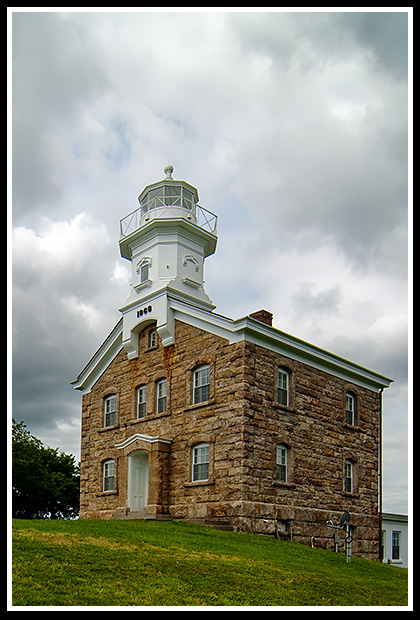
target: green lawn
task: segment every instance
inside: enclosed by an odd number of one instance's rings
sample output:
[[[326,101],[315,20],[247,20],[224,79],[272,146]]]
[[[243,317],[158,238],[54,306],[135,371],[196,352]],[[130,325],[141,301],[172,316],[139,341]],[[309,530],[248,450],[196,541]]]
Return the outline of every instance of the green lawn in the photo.
[[[129,521],[37,521],[15,520],[13,524],[13,606],[407,606],[407,570],[353,557],[350,564],[345,564],[345,555],[252,534],[217,531],[211,528],[179,522]]]

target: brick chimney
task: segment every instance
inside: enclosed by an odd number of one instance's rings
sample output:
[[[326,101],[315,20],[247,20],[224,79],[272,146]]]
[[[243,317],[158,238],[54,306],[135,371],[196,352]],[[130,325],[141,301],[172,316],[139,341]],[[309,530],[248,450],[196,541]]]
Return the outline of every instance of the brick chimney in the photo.
[[[260,310],[249,315],[252,318],[267,325],[272,326],[272,324],[273,314],[263,309]]]

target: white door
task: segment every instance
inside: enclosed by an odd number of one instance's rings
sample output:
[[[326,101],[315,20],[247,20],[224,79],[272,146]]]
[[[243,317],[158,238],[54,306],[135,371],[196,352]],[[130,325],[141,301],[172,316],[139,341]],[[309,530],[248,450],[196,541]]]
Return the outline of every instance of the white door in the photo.
[[[147,505],[148,495],[148,464],[148,453],[146,452],[138,451],[129,457],[129,475],[128,479],[129,489],[129,507],[131,511],[138,511],[143,509]]]

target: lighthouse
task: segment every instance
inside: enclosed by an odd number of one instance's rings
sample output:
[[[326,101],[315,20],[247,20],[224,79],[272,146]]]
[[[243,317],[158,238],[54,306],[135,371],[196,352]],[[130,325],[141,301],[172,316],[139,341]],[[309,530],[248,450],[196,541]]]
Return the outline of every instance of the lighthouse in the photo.
[[[138,334],[148,324],[155,324],[164,347],[174,343],[174,324],[170,301],[175,299],[211,311],[215,307],[204,289],[204,260],[214,253],[217,245],[217,216],[198,204],[199,198],[197,189],[185,181],[173,179],[173,166],[169,165],[164,168],[165,178],[145,187],[138,197],[139,207],[120,221],[120,255],[132,263],[131,292],[120,310],[123,318],[123,345],[130,360],[138,356]]]

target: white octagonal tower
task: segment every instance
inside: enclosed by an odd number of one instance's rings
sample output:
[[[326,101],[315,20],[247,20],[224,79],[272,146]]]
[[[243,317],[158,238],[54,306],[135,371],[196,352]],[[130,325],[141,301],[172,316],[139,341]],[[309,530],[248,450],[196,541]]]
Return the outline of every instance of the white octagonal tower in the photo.
[[[186,182],[172,179],[173,167],[169,164],[165,169],[166,178],[148,186],[137,197],[141,206],[121,220],[120,256],[132,262],[132,286],[130,294],[121,310],[123,317],[123,345],[130,359],[138,357],[138,334],[146,324],[156,321],[158,333],[165,347],[173,342],[174,334],[169,299],[177,299],[210,311],[216,308],[204,290],[204,259],[215,252],[217,241],[217,216],[198,205],[198,190]]]

